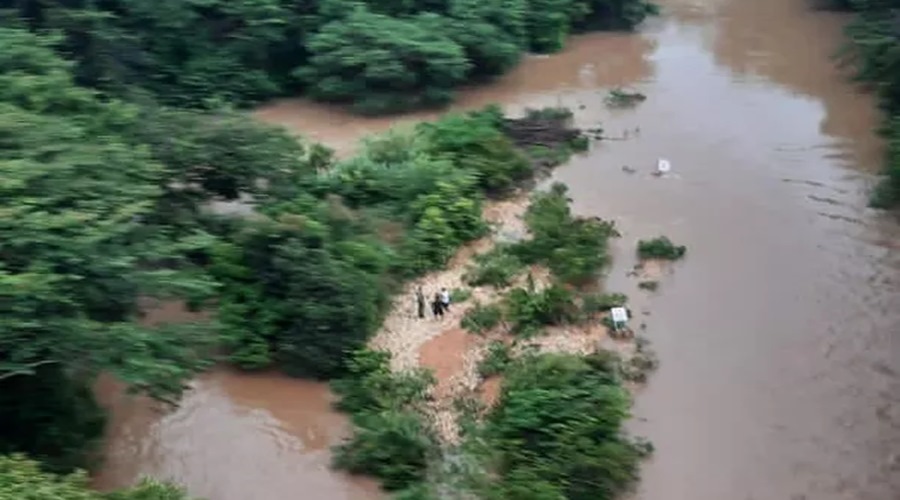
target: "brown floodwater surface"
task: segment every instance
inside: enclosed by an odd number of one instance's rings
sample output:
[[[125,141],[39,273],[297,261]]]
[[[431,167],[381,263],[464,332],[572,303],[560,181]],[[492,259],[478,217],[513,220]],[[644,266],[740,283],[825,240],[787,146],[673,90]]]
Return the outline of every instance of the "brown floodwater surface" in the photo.
[[[658,450],[645,467],[637,497],[642,500],[894,500],[900,498],[900,231],[895,219],[866,208],[866,198],[883,153],[883,144],[871,133],[878,120],[872,97],[858,92],[830,58],[841,42],[842,16],[813,10],[808,0],[662,0],[664,14],[633,35],[598,34],[574,38],[568,50],[555,56],[526,58],[515,71],[487,86],[462,91],[457,110],[498,102],[514,112],[526,107],[562,104],[572,107],[581,126],[602,125],[610,138],[556,171],[555,178],[568,184],[577,212],[616,220],[623,237],[614,243],[614,266],[607,287],[628,293],[662,361],[661,367],[637,397],[633,430],[650,438]],[[141,472],[175,479],[210,499],[374,498],[372,487],[327,469],[327,446],[344,433],[344,420],[328,408],[325,387],[269,375],[251,376],[217,372],[198,380],[179,410],[161,416],[136,403],[116,403],[108,448],[108,466],[97,477],[101,485],[114,486],[132,481]],[[361,135],[436,116],[424,112],[400,118],[363,118],[303,100],[284,100],[261,108],[255,115],[348,153]],[[687,257],[664,272],[658,293],[641,292],[627,272],[633,265],[636,240],[666,234],[689,248]],[[634,109],[610,110],[602,103],[607,91],[620,84],[642,90],[649,98]],[[650,175],[658,157],[670,159],[673,173],[660,178]]]
[[[382,498],[375,481],[339,473],[330,469],[330,447],[346,436],[347,420],[331,408],[332,397],[326,384],[291,379],[277,374],[240,374],[221,369],[198,379],[175,411],[167,411],[144,399],[129,398],[114,381],[102,380],[98,388],[102,402],[113,408],[108,430],[104,467],[95,475],[94,484],[100,489],[107,490],[132,484],[144,474],[183,484],[192,495],[211,500],[327,499],[344,500],[368,500]]]
[[[167,479],[184,486],[190,494],[210,500],[288,500],[301,499],[370,500],[383,498],[375,481],[332,471],[330,448],[348,434],[348,419],[332,408],[332,397],[327,384],[294,379],[272,373],[244,374],[220,368],[194,381],[176,409],[167,408],[146,399],[127,395],[120,384],[107,377],[101,378],[95,390],[102,405],[110,409],[103,466],[94,475],[94,487],[106,490],[132,485],[144,475]],[[146,322],[183,321],[197,319],[176,304],[165,304],[147,314]]]

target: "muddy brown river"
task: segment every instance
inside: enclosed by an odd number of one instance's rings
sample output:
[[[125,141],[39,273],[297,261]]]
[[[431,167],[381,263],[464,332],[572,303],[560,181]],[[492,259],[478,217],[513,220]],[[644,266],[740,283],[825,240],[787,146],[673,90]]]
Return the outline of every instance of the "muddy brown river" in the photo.
[[[663,365],[637,397],[633,429],[654,441],[658,452],[644,467],[639,500],[894,500],[900,498],[900,228],[892,217],[866,208],[866,196],[884,148],[871,132],[878,119],[871,96],[859,94],[828,58],[840,43],[843,16],[811,10],[807,0],[664,0],[664,14],[633,35],[598,34],[575,38],[562,55],[528,58],[512,73],[492,85],[462,92],[459,109],[498,102],[511,110],[557,104],[573,107],[580,125],[602,125],[610,138],[556,172],[555,178],[568,184],[578,212],[615,219],[624,235],[615,245],[616,262],[607,287],[630,294]],[[108,380],[99,391],[114,413],[107,441],[107,466],[96,475],[97,486],[107,488],[128,484],[142,474],[155,474],[184,484],[193,494],[214,500],[379,499],[375,484],[328,470],[328,447],[346,431],[346,420],[331,410],[326,387],[273,375],[248,376],[219,371],[198,380],[177,412],[159,413],[144,401],[126,399]],[[300,100],[286,100],[261,108],[256,115],[347,152],[362,135],[434,116],[425,112],[397,119],[365,119]],[[640,292],[628,274],[636,240],[665,234],[689,247],[688,257],[668,270],[655,293]],[[625,85],[640,89],[649,99],[632,110],[609,110],[602,100],[611,87]],[[658,157],[670,159],[673,174],[659,179],[650,175]]]

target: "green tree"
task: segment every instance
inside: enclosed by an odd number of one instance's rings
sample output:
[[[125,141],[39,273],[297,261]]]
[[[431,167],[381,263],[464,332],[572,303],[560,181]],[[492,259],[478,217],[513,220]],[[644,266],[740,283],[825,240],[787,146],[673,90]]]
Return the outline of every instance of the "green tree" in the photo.
[[[0,323],[0,378],[31,375],[38,366],[56,364],[84,377],[101,370],[110,371],[136,387],[160,396],[180,392],[183,380],[205,364],[196,348],[206,336],[193,325],[154,328],[139,326],[139,299],[148,297],[201,299],[212,291],[211,283],[184,258],[188,251],[206,242],[194,239],[172,240],[163,227],[143,225],[141,220],[152,215],[166,170],[151,159],[145,148],[134,148],[116,135],[116,129],[129,124],[136,112],[121,103],[99,101],[93,93],[74,86],[65,63],[53,54],[50,41],[15,29],[0,28],[0,134],[4,142],[0,158],[4,174],[0,187],[0,233]]]
[[[330,101],[352,103],[357,110],[365,112],[380,112],[401,110],[413,106],[446,104],[451,99],[451,90],[463,81],[470,66],[461,47],[444,34],[423,27],[423,21],[430,19],[426,14],[421,20],[393,18],[371,12],[358,5],[346,18],[328,23],[311,39],[308,46],[312,55],[308,66],[298,73],[309,85],[313,96]]]

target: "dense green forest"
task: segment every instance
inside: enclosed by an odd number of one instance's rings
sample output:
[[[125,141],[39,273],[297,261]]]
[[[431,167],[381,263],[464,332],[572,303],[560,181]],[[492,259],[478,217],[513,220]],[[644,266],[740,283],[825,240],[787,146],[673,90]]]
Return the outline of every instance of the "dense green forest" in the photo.
[[[5,25],[23,26],[35,32],[57,31],[64,37],[58,52],[75,61],[74,71],[76,82],[118,97],[155,100],[165,105],[209,108],[246,105],[276,96],[302,93],[331,102],[351,104],[358,111],[372,113],[396,111],[415,106],[446,104],[452,97],[452,90],[463,83],[493,77],[511,68],[525,51],[551,52],[562,48],[569,33],[600,28],[631,29],[655,9],[645,0],[163,0],[0,0]]]
[[[547,165],[586,145],[583,137],[572,136],[551,147],[518,145],[509,132],[510,121],[496,108],[447,117],[404,134],[394,133],[369,140],[358,156],[337,162],[330,151],[223,109],[298,90],[371,109],[392,109],[401,94],[421,103],[444,101],[453,85],[508,69],[522,50],[557,50],[569,31],[594,27],[631,27],[649,10],[639,2],[430,2],[302,4],[266,1],[97,1],[76,2],[6,1],[0,36],[0,226],[0,457],[0,498],[23,498],[42,490],[55,498],[177,500],[183,493],[156,482],[106,496],[86,490],[83,478],[65,474],[97,463],[93,453],[105,420],[89,389],[99,373],[107,373],[160,400],[176,403],[188,380],[224,355],[245,370],[276,367],[292,375],[342,379],[353,388],[369,381],[372,372],[358,351],[377,328],[394,292],[405,280],[444,265],[460,245],[486,233],[480,206],[488,197],[500,197]],[[433,453],[421,415],[400,410],[371,398],[358,404],[359,443],[399,450],[400,462]],[[212,322],[151,326],[140,321],[149,303],[174,300],[215,312]],[[255,210],[238,218],[209,211],[210,202],[235,200],[249,195]],[[374,462],[391,469],[395,461],[349,453],[345,467],[368,472]],[[595,268],[597,249],[580,240],[569,252]],[[561,124],[567,114],[556,111],[528,118]],[[394,430],[393,434],[365,434],[366,428]],[[413,487],[426,488],[413,471]],[[25,453],[38,463],[9,454]]]
[[[887,208],[900,205],[900,0],[841,0],[835,3],[840,8],[857,11],[857,16],[847,29],[849,41],[845,54],[857,66],[859,80],[870,86],[877,92],[886,118],[881,131],[888,140],[888,153],[885,180],[877,187],[872,200],[874,206]]]

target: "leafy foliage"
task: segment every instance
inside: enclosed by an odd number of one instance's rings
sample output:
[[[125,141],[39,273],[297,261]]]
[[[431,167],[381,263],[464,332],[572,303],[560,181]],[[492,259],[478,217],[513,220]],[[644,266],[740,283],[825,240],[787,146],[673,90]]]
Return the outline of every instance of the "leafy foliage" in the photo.
[[[350,364],[349,377],[333,383],[341,399],[339,407],[353,413],[355,428],[354,436],[336,449],[335,465],[351,472],[368,474],[382,479],[385,489],[398,490],[411,487],[424,479],[428,466],[428,459],[437,444],[418,410],[432,381],[430,374],[394,375],[388,365],[388,354],[380,352],[358,351]]]
[[[471,332],[480,334],[491,330],[499,324],[503,318],[503,309],[498,305],[494,304],[484,305],[477,303],[467,311],[461,321],[461,326]]]
[[[611,499],[628,489],[636,480],[641,450],[623,435],[622,424],[628,418],[629,399],[626,391],[620,386],[614,365],[606,355],[595,355],[584,358],[565,354],[547,354],[526,358],[512,363],[506,370],[499,402],[488,415],[485,433],[485,449],[490,450],[487,466],[498,479],[482,485],[484,498]]]
[[[685,255],[687,248],[684,246],[675,245],[670,239],[665,236],[661,236],[650,240],[640,240],[637,245],[637,252],[639,257],[643,259],[659,259],[676,260],[681,258]]]
[[[473,259],[475,266],[468,270],[464,278],[470,286],[480,286],[489,285],[499,289],[510,285],[515,276],[519,274],[524,267],[522,263],[507,247],[497,246],[487,253],[476,255]]]
[[[566,288],[557,284],[552,284],[540,290],[536,289],[533,282],[529,281],[529,285],[525,288],[513,288],[505,298],[506,306],[506,316],[514,333],[526,336],[535,335],[543,326],[560,325],[575,321],[578,317],[574,294]]]
[[[78,82],[115,95],[181,107],[215,108],[223,104],[248,105],[270,97],[306,90],[312,97],[348,103],[367,113],[397,111],[413,106],[443,104],[451,98],[453,88],[467,81],[498,75],[515,65],[524,50],[558,51],[572,29],[632,28],[654,11],[645,0],[402,0],[388,1],[326,0],[294,2],[279,0],[208,0],[191,2],[171,0],[149,3],[138,0],[105,0],[101,2],[71,2],[63,0],[2,0],[0,9],[8,9],[7,23],[42,32],[57,31],[64,35],[59,51],[76,58],[74,70]]]
[[[480,186],[489,193],[499,194],[509,190],[515,183],[532,176],[532,170],[526,159],[515,147],[511,140],[503,134],[501,129],[502,115],[499,109],[490,106],[481,112],[465,114],[451,114],[434,123],[424,123],[419,126],[419,130],[428,145],[426,150],[429,154],[450,160],[454,166],[474,172],[478,177]]]
[[[598,313],[607,311],[613,307],[620,307],[626,305],[628,298],[623,294],[615,293],[609,294],[586,294],[582,296],[582,312],[588,317]]]
[[[104,494],[90,489],[87,476],[82,472],[61,476],[41,470],[40,464],[21,455],[0,456],[0,500],[165,500],[188,500],[187,496],[176,487],[150,479],[145,480],[135,487],[125,490]]]
[[[315,97],[336,102],[353,101],[357,110],[372,113],[401,110],[413,106],[444,104],[450,101],[452,88],[464,80],[469,64],[461,47],[440,31],[428,30],[423,24],[371,12],[360,6],[344,18],[326,24],[309,40],[310,62],[298,74],[308,83]],[[422,18],[427,21],[432,16],[424,14]]]
[[[0,300],[3,322],[0,355],[0,377],[30,375],[38,365],[57,364],[83,374],[107,370],[136,387],[162,397],[180,392],[183,380],[206,364],[200,350],[209,338],[198,324],[154,328],[139,325],[139,298],[153,297],[199,301],[213,292],[213,287],[187,256],[208,244],[202,233],[173,235],[165,226],[140,222],[155,219],[167,171],[142,147],[134,147],[119,132],[135,125],[136,109],[116,101],[102,101],[92,92],[76,87],[68,72],[69,66],[52,52],[53,39],[39,38],[22,30],[0,28],[0,111],[0,134],[4,142],[0,158],[4,178],[0,186],[0,233]]]
[[[585,283],[596,278],[601,270],[609,261],[607,246],[609,238],[618,236],[613,223],[595,219],[576,218],[571,213],[566,186],[560,183],[554,183],[550,191],[535,195],[524,217],[533,238],[516,244],[514,252],[523,261],[529,264],[544,264],[562,281],[575,284]]]
[[[481,376],[486,378],[503,372],[512,360],[509,346],[501,341],[492,341],[488,346],[485,356],[479,365],[479,372]]]

